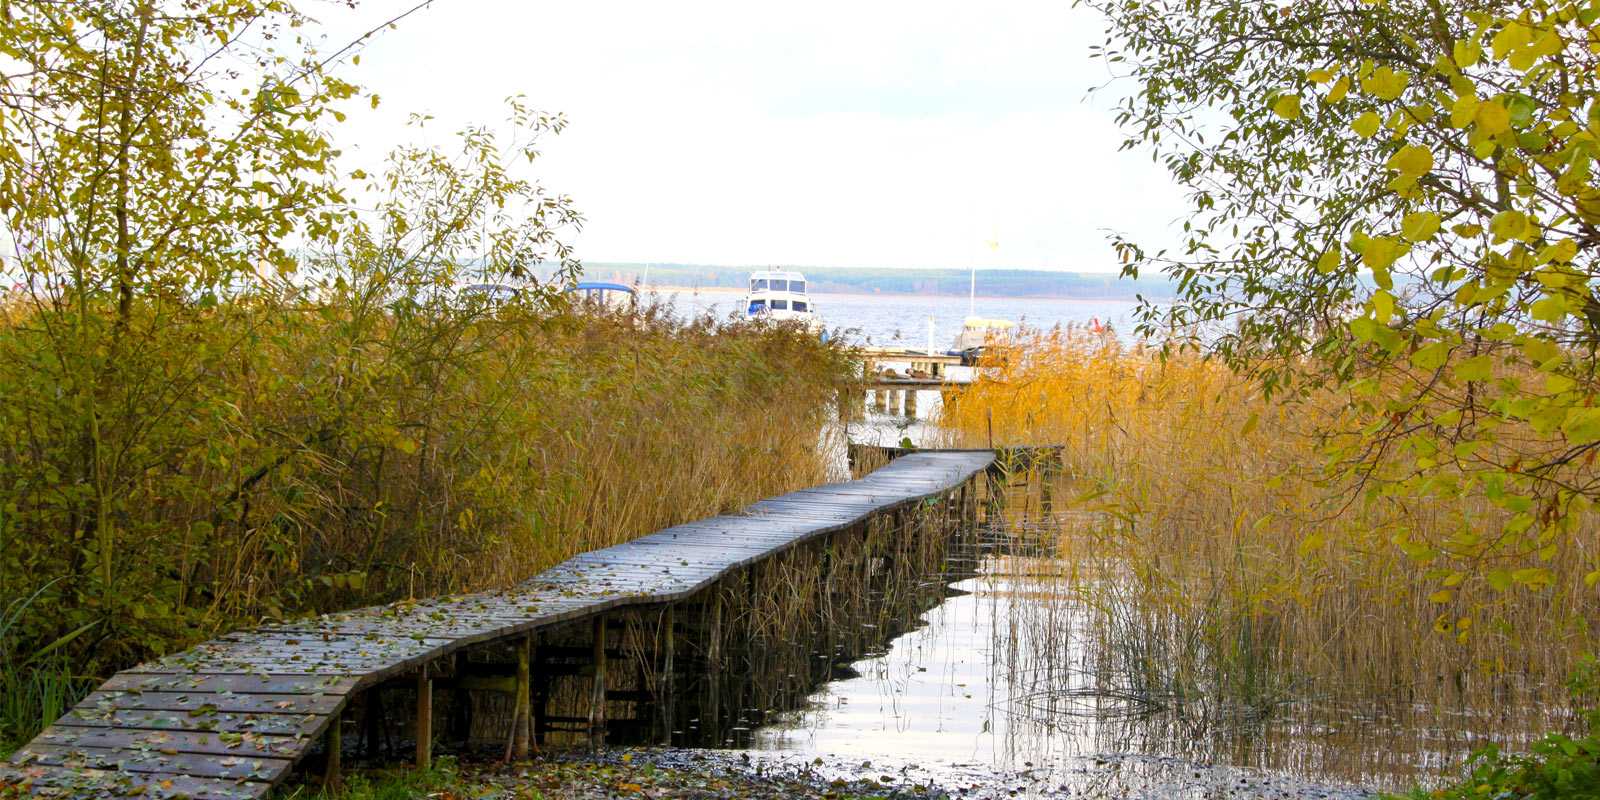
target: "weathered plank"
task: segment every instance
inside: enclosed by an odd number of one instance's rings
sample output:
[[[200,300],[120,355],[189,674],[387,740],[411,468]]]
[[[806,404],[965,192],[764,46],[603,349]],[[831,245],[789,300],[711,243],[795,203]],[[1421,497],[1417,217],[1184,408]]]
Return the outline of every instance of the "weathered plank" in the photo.
[[[177,774],[203,778],[226,778],[274,783],[286,777],[293,764],[292,760],[281,758],[265,758],[237,755],[216,755],[185,753],[170,749],[154,750],[50,745],[31,743],[13,754],[11,761],[22,766],[36,764],[147,773]]]
[[[249,733],[235,733],[54,726],[34,740],[35,744],[127,749],[141,751],[174,752],[285,758],[291,759],[300,756],[302,737]]]
[[[246,800],[264,797],[271,791],[273,784],[268,782],[205,778],[174,774],[156,774],[45,765],[20,765],[0,763],[0,797],[13,789],[27,796],[182,798],[193,800]]]
[[[72,709],[55,722],[52,729],[56,726],[260,734],[309,737],[320,733],[326,726],[328,717],[324,715],[252,714],[217,712],[194,714],[172,711]]]
[[[248,692],[258,694],[314,694],[320,692],[343,695],[354,689],[357,679],[340,676],[324,676],[305,674],[203,675],[148,674],[130,671],[117,674],[100,687],[100,691],[127,691]]]
[[[343,703],[343,695],[321,694],[289,695],[285,694],[193,693],[128,691],[95,691],[79,703],[76,708],[107,710],[151,710],[197,712],[212,711],[226,713],[303,713],[330,714]]]

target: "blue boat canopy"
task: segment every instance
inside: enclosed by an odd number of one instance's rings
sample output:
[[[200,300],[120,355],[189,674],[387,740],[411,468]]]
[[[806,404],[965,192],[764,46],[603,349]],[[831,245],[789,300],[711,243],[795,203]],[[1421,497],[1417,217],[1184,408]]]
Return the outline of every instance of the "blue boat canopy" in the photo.
[[[608,282],[581,282],[569,287],[564,291],[571,292],[585,290],[602,290],[623,291],[633,295],[636,292],[633,288],[623,284]]]

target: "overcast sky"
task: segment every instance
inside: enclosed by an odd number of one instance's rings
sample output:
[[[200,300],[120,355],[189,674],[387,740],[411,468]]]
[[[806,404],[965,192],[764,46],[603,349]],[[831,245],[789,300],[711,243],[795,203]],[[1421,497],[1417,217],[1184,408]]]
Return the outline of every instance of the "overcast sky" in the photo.
[[[1098,17],[1063,0],[1046,2],[640,3],[526,0],[438,0],[369,44],[358,67],[345,73],[383,97],[379,110],[353,114],[338,136],[352,166],[376,162],[393,143],[418,134],[403,125],[411,111],[434,115],[428,137],[439,141],[462,125],[503,120],[505,96],[522,94],[532,107],[564,113],[571,127],[546,143],[538,175],[547,188],[570,195],[588,222],[574,241],[582,260],[796,266],[1014,267],[1089,270],[1115,269],[1105,228],[1168,239],[1182,197],[1145,153],[1119,153],[1111,97],[1085,94],[1110,76],[1087,52],[1103,35]],[[337,33],[389,17],[414,3],[368,0],[354,14],[319,9]],[[989,253],[982,240],[992,239],[998,216],[1000,247]]]

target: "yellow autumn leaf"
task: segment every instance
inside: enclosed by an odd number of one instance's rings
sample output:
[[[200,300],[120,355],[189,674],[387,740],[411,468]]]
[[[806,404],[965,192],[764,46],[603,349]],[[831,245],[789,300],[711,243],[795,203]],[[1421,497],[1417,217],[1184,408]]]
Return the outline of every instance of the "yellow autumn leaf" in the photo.
[[[1475,120],[1480,131],[1489,135],[1496,135],[1510,130],[1510,115],[1508,110],[1496,100],[1488,100],[1479,103],[1476,110]]]
[[[1298,118],[1301,114],[1301,100],[1299,95],[1285,95],[1274,104],[1272,111],[1281,118],[1291,120]]]
[[[1351,78],[1347,75],[1339,78],[1331,88],[1326,100],[1329,103],[1337,103],[1342,101],[1346,96],[1352,84]]]
[[[1381,120],[1378,115],[1372,112],[1366,112],[1352,123],[1352,129],[1360,136],[1364,138],[1369,138],[1376,134],[1381,124]]]
[[[1569,263],[1577,255],[1578,247],[1575,241],[1569,238],[1565,238],[1557,242],[1547,246],[1541,250],[1537,260],[1541,263],[1553,262],[1562,264]]]
[[[1519,211],[1513,210],[1506,210],[1495,215],[1490,220],[1489,229],[1498,241],[1515,240],[1524,238],[1527,232],[1529,223],[1526,215]]]
[[[1526,25],[1516,21],[1511,21],[1492,39],[1492,47],[1495,58],[1503,59],[1515,49],[1526,45],[1529,40],[1529,29]]]
[[[1437,214],[1430,212],[1415,212],[1406,216],[1402,222],[1402,233],[1407,240],[1414,242],[1421,242],[1429,240],[1436,234],[1440,227],[1440,219]]]
[[[1322,534],[1312,533],[1304,538],[1298,547],[1298,552],[1301,557],[1307,556],[1322,548],[1326,544],[1326,539]]]
[[[1362,89],[1368,93],[1374,95],[1383,100],[1394,100],[1402,93],[1409,80],[1409,74],[1403,71],[1396,71],[1386,65],[1375,70],[1368,76],[1362,80]]]
[[[1313,82],[1319,84],[1326,83],[1332,79],[1332,73],[1325,69],[1314,69],[1307,73],[1307,78]]]
[[[1476,64],[1481,55],[1481,47],[1475,42],[1464,40],[1459,40],[1454,43],[1452,55],[1455,64],[1462,69]]]
[[[1385,269],[1393,264],[1400,254],[1394,241],[1385,237],[1372,237],[1366,245],[1362,252],[1362,261],[1364,265],[1373,270]]]
[[[1464,128],[1475,121],[1480,101],[1475,95],[1467,94],[1457,99],[1452,106],[1450,121],[1451,128]]]
[[[1401,148],[1394,154],[1386,164],[1387,168],[1396,170],[1404,174],[1414,176],[1420,176],[1430,171],[1434,165],[1434,157],[1430,149],[1421,145],[1408,145]]]

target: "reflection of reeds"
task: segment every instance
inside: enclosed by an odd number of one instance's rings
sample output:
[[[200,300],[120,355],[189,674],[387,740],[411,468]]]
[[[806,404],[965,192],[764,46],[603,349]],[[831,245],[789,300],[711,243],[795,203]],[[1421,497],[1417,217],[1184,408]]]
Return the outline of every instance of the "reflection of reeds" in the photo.
[[[1339,707],[1346,720],[1356,704],[1413,729],[1406,749],[1493,733],[1505,741],[1556,724],[1568,700],[1560,686],[1573,654],[1591,648],[1590,629],[1600,618],[1581,577],[1599,557],[1593,523],[1587,523],[1551,558],[1457,547],[1475,531],[1496,531],[1505,514],[1482,500],[1390,497],[1364,504],[1347,485],[1325,483],[1315,430],[1337,419],[1340,399],[1321,393],[1288,402],[1264,399],[1251,382],[1189,353],[1161,359],[1152,349],[1070,329],[1022,338],[986,371],[998,380],[972,386],[940,419],[947,446],[983,446],[992,434],[995,445],[1063,444],[1065,471],[1054,483],[1054,501],[1075,517],[1047,513],[1048,499],[1011,519],[1019,534],[1048,532],[1059,554],[1094,580],[1073,588],[1087,597],[1079,643],[1106,701],[1156,712],[1146,724],[1182,724],[1192,732],[1239,728],[1262,716],[1294,714],[1312,704]],[[1562,577],[1552,588],[1494,590],[1484,578],[1491,569],[1540,566]],[[1442,576],[1461,573],[1447,600],[1436,595]]]

